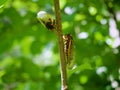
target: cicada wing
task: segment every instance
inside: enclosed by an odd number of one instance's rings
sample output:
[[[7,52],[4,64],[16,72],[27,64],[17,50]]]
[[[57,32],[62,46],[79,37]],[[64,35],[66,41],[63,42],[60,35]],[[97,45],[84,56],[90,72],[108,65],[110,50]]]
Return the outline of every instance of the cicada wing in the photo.
[[[64,35],[63,35],[64,49],[65,56],[66,58],[67,67],[70,69],[72,69],[75,63],[74,54],[73,40],[72,35],[70,34],[66,34]]]

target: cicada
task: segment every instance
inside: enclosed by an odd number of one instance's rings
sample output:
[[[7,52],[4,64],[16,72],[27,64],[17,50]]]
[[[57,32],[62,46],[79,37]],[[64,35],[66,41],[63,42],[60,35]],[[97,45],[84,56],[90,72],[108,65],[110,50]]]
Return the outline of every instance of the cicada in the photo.
[[[65,56],[67,64],[67,67],[70,69],[73,67],[75,62],[74,63],[73,54],[73,39],[71,34],[66,34],[64,35],[63,35],[64,49]]]
[[[40,11],[37,13],[37,17],[39,21],[40,21],[43,26],[44,26],[49,30],[54,30],[55,28],[55,21],[56,20],[52,19],[52,16],[46,12],[44,11]]]

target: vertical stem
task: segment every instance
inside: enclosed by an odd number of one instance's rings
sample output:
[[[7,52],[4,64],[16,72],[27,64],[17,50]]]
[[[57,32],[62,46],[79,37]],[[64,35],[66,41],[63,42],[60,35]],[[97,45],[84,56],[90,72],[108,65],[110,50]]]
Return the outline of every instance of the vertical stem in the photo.
[[[64,52],[64,47],[62,35],[62,27],[61,22],[60,9],[59,0],[54,0],[54,4],[56,17],[56,29],[58,37],[59,43],[60,58],[60,64],[61,78],[61,82],[62,86],[61,84],[61,90],[68,90],[67,82],[67,78],[66,67],[66,62]]]

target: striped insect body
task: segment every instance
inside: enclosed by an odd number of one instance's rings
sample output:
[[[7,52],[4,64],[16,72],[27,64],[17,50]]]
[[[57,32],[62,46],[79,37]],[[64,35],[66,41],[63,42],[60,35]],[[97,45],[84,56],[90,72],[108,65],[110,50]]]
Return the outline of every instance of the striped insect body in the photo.
[[[67,34],[63,35],[64,49],[65,56],[67,64],[67,67],[71,69],[74,65],[74,64],[73,60],[74,62],[73,55],[73,39],[71,34]]]

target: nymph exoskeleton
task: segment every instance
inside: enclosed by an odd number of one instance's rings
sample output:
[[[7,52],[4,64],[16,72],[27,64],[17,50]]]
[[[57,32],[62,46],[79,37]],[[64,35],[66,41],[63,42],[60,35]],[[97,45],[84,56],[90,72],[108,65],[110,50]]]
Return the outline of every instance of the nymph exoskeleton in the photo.
[[[65,56],[68,67],[69,68],[71,69],[74,65],[74,64],[73,60],[74,62],[73,55],[73,39],[71,34],[67,34],[63,35],[64,49]]]
[[[41,11],[37,13],[37,17],[38,19],[42,24],[44,26],[49,30],[54,30],[55,28],[55,20],[53,20],[51,15],[44,11]]]

